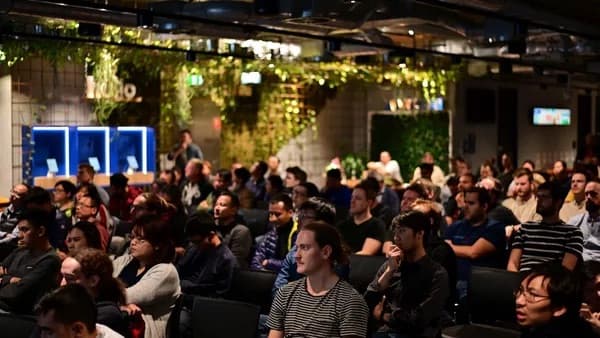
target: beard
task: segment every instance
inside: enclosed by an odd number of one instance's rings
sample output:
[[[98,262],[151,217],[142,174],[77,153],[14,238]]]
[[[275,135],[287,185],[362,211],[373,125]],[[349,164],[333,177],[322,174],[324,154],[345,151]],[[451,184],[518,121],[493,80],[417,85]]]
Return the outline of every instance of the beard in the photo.
[[[591,213],[595,213],[599,211],[600,210],[600,206],[589,200],[587,200],[586,203],[585,207],[588,212]]]

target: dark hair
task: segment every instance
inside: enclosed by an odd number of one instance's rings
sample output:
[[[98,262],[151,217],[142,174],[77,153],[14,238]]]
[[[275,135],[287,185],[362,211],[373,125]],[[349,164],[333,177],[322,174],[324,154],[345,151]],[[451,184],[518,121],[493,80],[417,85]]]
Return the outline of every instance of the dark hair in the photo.
[[[566,195],[564,191],[556,181],[547,181],[541,184],[540,184],[537,190],[538,194],[541,190],[549,191],[551,195],[553,202],[564,201]]]
[[[77,190],[76,186],[71,182],[67,180],[60,180],[62,181],[58,181],[54,186],[55,190],[57,188],[55,187],[61,186],[65,192],[67,194],[71,197],[74,196]]]
[[[493,161],[487,160],[486,160],[482,163],[481,167],[489,167],[492,172],[492,176],[495,177],[498,175],[498,172],[496,168],[492,162]]]
[[[307,173],[299,167],[297,166],[293,166],[295,167],[290,167],[286,169],[287,174],[288,173],[290,173],[301,183],[306,182],[307,178]]]
[[[464,192],[465,196],[469,193],[476,193],[478,196],[477,201],[478,199],[478,202],[481,206],[486,205],[490,205],[491,201],[489,192],[485,189],[481,187],[474,187],[470,189],[469,189]]]
[[[176,208],[178,210],[183,210],[183,206],[181,198],[181,191],[176,185],[172,184],[168,184],[161,187],[159,191],[159,197],[163,197],[164,201]],[[168,200],[164,196],[168,196]],[[171,207],[166,207],[169,209]]]
[[[533,181],[533,174],[529,169],[525,168],[519,168],[514,172],[513,176],[515,179],[523,176],[527,176],[528,178],[528,180],[531,184]]]
[[[460,177],[469,177],[472,182],[475,183],[475,176],[471,173],[466,173],[464,174],[459,176],[459,181],[460,179]]]
[[[284,205],[285,210],[292,210],[293,208],[293,202],[291,198],[286,194],[281,193],[274,196],[270,199],[269,204],[276,204],[280,202],[282,202]]]
[[[77,322],[82,322],[90,332],[94,332],[96,329],[97,307],[91,295],[84,286],[77,284],[69,284],[51,292],[42,298],[35,308],[36,315],[44,315],[52,311],[54,320],[62,324],[68,325]]]
[[[91,176],[94,176],[96,172],[95,171],[94,167],[92,166],[88,163],[80,163],[78,166],[78,170],[84,170],[88,172]]]
[[[395,230],[399,227],[405,227],[409,228],[413,230],[415,234],[420,231],[423,231],[423,244],[427,243],[427,239],[430,231],[431,225],[431,220],[428,216],[421,212],[412,210],[407,212],[402,213],[393,218],[391,225],[393,230]]]
[[[591,176],[589,171],[582,168],[577,168],[572,172],[571,179],[575,174],[579,174],[584,176],[585,178],[586,183],[589,181]]]
[[[86,248],[77,253],[73,258],[81,265],[79,270],[85,277],[98,276],[99,280],[96,291],[98,295],[95,300],[96,302],[105,301],[110,301],[122,305],[127,304],[124,285],[119,279],[113,277],[114,270],[112,262],[106,253],[100,250],[91,248]]]
[[[319,190],[317,186],[314,183],[310,182],[306,182],[298,184],[298,186],[303,187],[306,189],[307,193],[307,197],[315,197],[319,195]]]
[[[191,129],[183,129],[180,131],[180,135],[185,134],[190,134],[188,135],[192,136],[192,134],[190,130]]]
[[[429,199],[429,197],[426,190],[423,186],[423,185],[416,183],[412,183],[414,184],[410,184],[407,188],[406,186],[405,191],[409,190],[414,192],[417,193],[418,197],[424,199]]]
[[[26,208],[23,213],[18,216],[18,221],[26,221],[33,227],[37,228],[46,227],[46,236],[48,235],[48,231],[50,231],[49,226],[54,220],[55,215],[54,212],[50,212],[46,210],[39,208]]]
[[[239,208],[240,206],[240,201],[238,195],[228,190],[224,190],[219,192],[215,199],[215,203],[218,198],[222,196],[226,196],[230,197],[230,206],[235,208]]]
[[[334,168],[327,171],[326,176],[328,178],[339,180],[343,179],[342,178],[341,170],[336,168]]]
[[[543,277],[544,281],[548,280],[547,289],[551,304],[556,308],[565,307],[567,311],[565,316],[578,316],[582,302],[583,296],[582,280],[579,274],[573,272],[562,266],[560,262],[549,262],[534,266],[529,274],[522,278],[521,282],[527,280],[529,284],[532,279],[540,276]]]
[[[260,176],[262,177],[267,173],[268,169],[268,165],[264,160],[263,162],[262,160],[257,162],[257,169]]]
[[[566,172],[568,170],[567,163],[563,160],[558,160],[556,161],[555,160],[555,164],[557,162],[560,162],[563,168],[563,172]]]
[[[121,173],[116,173],[111,176],[110,177],[110,185],[119,188],[123,188],[123,189],[127,187],[128,180],[129,180],[126,176]]]
[[[521,166],[523,166],[525,164],[530,164],[533,169],[535,170],[535,166],[536,167],[534,162],[531,160],[527,159],[523,161]]]
[[[311,197],[299,207],[298,212],[302,211],[311,210],[315,212],[315,217],[317,221],[321,221],[332,225],[335,221],[336,214],[336,210],[333,204],[322,198],[318,197]]]
[[[241,180],[242,184],[244,184],[248,182],[251,177],[251,173],[250,172],[247,168],[243,167],[242,167],[234,170],[234,174],[237,178]]]
[[[200,236],[205,237],[212,233],[217,233],[217,227],[214,219],[208,212],[204,211],[200,211],[190,216],[190,217],[186,223],[185,231],[186,237],[196,236]]]
[[[283,190],[283,181],[281,177],[277,175],[270,175],[267,179],[274,190],[278,191],[278,192]]]
[[[228,185],[231,185],[232,181],[232,175],[230,170],[226,169],[219,169],[216,174],[224,181],[228,183]]]
[[[367,200],[371,200],[372,202],[376,198],[378,190],[374,190],[374,187],[365,180],[364,180],[354,187],[354,190],[359,189],[365,191],[366,197]]]
[[[32,207],[36,208],[43,208],[47,209],[52,206],[52,197],[49,191],[45,189],[38,186],[35,186],[28,190],[28,191],[23,198],[23,204],[27,209]]]
[[[168,184],[175,184],[176,179],[174,170],[170,169],[166,169],[168,170],[162,170],[160,173],[162,174],[163,173],[167,174],[170,178],[171,182]]]
[[[332,248],[331,257],[331,261],[332,265],[339,264],[348,264],[348,256],[343,246],[341,236],[337,228],[321,221],[312,222],[304,226],[301,231],[311,231],[314,233],[314,237],[320,248],[323,248],[328,245]]]
[[[171,225],[160,219],[157,219],[155,215],[145,215],[134,221],[133,230],[131,231],[137,230],[138,233],[143,232],[143,237],[155,247],[155,263],[169,263],[173,261],[175,250],[173,235],[174,232]]]
[[[78,193],[81,189],[86,188],[87,192],[84,196],[90,198],[92,203],[92,207],[100,208],[98,207],[102,204],[103,204],[102,200],[99,194],[98,190],[95,185],[88,183],[83,183],[85,184],[81,184],[78,188],[77,191]]]
[[[69,233],[74,229],[79,229],[83,233],[89,248],[102,249],[100,234],[95,224],[85,221],[79,221],[73,225],[71,229],[69,229]]]

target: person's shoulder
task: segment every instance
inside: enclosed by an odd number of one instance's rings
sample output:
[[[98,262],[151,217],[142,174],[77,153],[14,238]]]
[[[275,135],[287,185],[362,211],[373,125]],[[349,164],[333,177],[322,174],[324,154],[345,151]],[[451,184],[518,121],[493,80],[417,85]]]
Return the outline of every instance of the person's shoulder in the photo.
[[[348,282],[342,279],[340,279],[336,286],[339,290],[341,294],[350,297],[358,297],[362,299],[363,298],[361,294]]]
[[[385,227],[385,222],[379,218],[373,216],[370,220],[366,222],[369,225],[375,227]]]
[[[244,235],[242,234],[250,233],[250,229],[245,225],[241,223],[239,223],[233,227],[231,231],[233,233],[238,233]]]
[[[485,227],[489,229],[500,228],[500,226],[503,230],[506,225],[500,221],[496,219],[494,219],[488,218]]]
[[[114,331],[110,328],[109,327],[102,324],[96,323],[96,327],[98,334],[98,338],[125,338],[122,335]]]
[[[306,277],[303,277],[303,278],[290,282],[280,288],[278,292],[284,297],[287,297],[296,290],[304,288]]]

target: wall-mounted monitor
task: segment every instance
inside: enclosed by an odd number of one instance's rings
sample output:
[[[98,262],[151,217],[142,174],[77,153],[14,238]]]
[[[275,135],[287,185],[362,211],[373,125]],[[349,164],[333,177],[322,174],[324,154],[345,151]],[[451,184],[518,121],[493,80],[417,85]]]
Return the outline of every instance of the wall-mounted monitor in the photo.
[[[571,109],[565,108],[554,108],[534,107],[532,111],[532,121],[533,125],[540,126],[567,126],[571,125]]]

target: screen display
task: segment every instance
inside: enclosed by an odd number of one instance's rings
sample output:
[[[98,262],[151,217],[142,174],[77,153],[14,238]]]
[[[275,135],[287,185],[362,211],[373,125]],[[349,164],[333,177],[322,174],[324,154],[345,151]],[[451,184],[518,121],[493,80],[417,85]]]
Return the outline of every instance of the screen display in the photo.
[[[553,125],[558,126],[567,126],[571,124],[571,109],[555,108],[548,108],[534,107],[533,110],[533,125],[544,125],[549,126]]]

